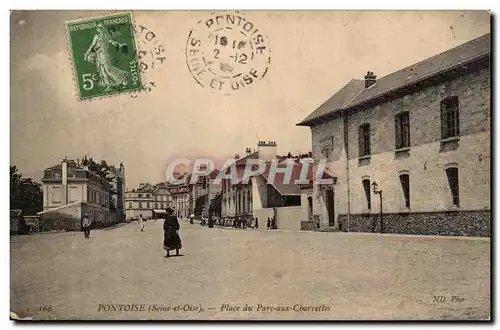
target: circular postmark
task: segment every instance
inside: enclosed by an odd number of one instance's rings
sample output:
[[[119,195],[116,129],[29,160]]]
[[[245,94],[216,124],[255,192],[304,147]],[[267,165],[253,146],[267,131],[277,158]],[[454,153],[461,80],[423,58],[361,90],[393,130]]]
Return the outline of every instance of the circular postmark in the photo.
[[[226,95],[249,87],[266,76],[271,59],[271,51],[267,37],[250,21],[237,12],[212,13],[208,18],[198,21],[197,25],[190,31],[186,46],[186,59],[187,65],[193,77],[197,83],[214,91]]]

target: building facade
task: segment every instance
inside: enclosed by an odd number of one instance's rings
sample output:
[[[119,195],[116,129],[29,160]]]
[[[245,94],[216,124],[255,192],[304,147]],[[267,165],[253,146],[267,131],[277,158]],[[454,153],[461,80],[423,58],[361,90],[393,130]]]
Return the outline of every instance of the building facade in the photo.
[[[303,228],[302,223],[312,222],[312,212],[308,212],[308,204],[303,201],[303,195],[307,192],[294,182],[299,178],[305,162],[313,162],[307,153],[302,157],[291,158],[276,156],[277,144],[273,141],[269,142],[259,141],[257,150],[253,152],[247,147],[245,157],[241,158],[235,154],[234,170],[236,170],[235,181],[228,178],[222,179],[222,216],[233,218],[238,217],[258,219],[260,228],[266,228],[267,219],[275,218],[277,228],[299,230]],[[247,182],[243,182],[245,168],[249,160],[258,159],[266,164],[262,173],[251,177]],[[289,169],[289,178],[285,180],[285,176],[282,172],[276,174],[274,178],[270,180],[270,170],[272,166]],[[312,179],[313,166],[309,164],[306,179]],[[231,166],[227,169],[223,169],[224,173],[230,174]]]
[[[153,218],[153,210],[163,210],[170,206],[170,194],[166,183],[161,183],[154,185],[146,183],[141,183],[137,189],[133,189],[125,193],[126,217],[128,219],[138,219],[141,214],[144,219]]]
[[[313,158],[327,158],[327,170],[337,177],[335,187],[325,187],[315,184],[310,192],[313,202],[313,213],[319,217],[321,226],[338,228],[344,231],[380,232],[410,234],[489,236],[491,216],[490,175],[491,161],[490,144],[491,110],[490,35],[486,35],[377,80],[374,72],[368,72],[364,80],[352,80],[298,125],[311,127]]]
[[[171,197],[171,206],[174,211],[175,215],[180,218],[187,218],[194,210],[194,202],[192,197],[193,193],[193,187],[188,184],[183,184],[181,185],[170,185],[168,189]]]
[[[77,161],[67,159],[63,159],[60,164],[50,167],[44,170],[44,175],[42,179],[43,199],[43,211],[38,214],[44,214],[51,212],[65,213],[67,210],[71,210],[70,214],[74,214],[74,217],[78,222],[83,214],[87,212],[94,224],[109,225],[116,222],[115,215],[110,212],[110,186],[106,179],[101,175],[89,170],[87,166],[83,166]]]
[[[230,179],[223,179],[221,184],[222,194],[222,198],[221,213],[222,217],[251,216],[253,213],[253,190],[254,180],[249,180],[246,184],[240,181],[234,182]],[[277,158],[277,144],[273,141],[259,141],[257,150],[253,151],[249,148],[245,150],[246,155],[240,158],[238,153],[235,156],[235,165],[237,178],[242,178],[246,164],[248,159],[259,159],[266,162],[269,162]]]

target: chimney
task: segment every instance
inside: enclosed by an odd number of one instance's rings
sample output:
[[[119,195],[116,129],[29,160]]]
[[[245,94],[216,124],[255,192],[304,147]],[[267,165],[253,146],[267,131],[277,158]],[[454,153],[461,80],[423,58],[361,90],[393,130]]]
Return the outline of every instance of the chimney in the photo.
[[[276,159],[277,149],[277,145],[275,141],[267,141],[269,142],[263,141],[259,141],[258,146],[258,158],[264,161],[270,161],[274,159]]]
[[[376,77],[377,77],[373,72],[369,71],[368,71],[366,75],[364,76],[365,80],[365,88],[367,88],[376,83]]]
[[[246,154],[247,156],[251,154],[252,152],[251,148],[246,148]]]
[[[235,154],[234,158],[236,159],[236,160],[240,158],[239,155],[240,154]]]

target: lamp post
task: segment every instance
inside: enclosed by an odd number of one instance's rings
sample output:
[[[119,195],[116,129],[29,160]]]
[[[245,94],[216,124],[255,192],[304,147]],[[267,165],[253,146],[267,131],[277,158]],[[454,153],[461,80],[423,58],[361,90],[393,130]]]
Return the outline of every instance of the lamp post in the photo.
[[[372,184],[374,193],[379,195],[380,199],[380,219],[379,217],[380,225],[380,233],[383,233],[383,229],[382,212],[382,189],[381,191],[378,187],[378,184],[374,181]]]

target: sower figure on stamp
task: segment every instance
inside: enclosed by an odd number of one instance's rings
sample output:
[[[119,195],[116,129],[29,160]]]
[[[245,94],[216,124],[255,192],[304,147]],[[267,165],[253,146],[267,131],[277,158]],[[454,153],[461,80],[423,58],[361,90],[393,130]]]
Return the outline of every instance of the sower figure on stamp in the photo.
[[[109,32],[100,23],[97,27],[97,33],[94,37],[89,47],[85,53],[84,58],[87,62],[95,63],[99,77],[99,85],[104,88],[104,91],[108,91],[114,88],[127,85],[127,78],[128,72],[114,66],[111,62],[111,56],[108,49],[109,45],[110,44],[116,47],[121,51],[127,53],[127,45],[116,42],[111,36]]]
[[[82,219],[82,229],[84,233],[84,237],[87,238],[89,238],[89,236],[91,228],[92,221],[90,219],[88,215],[88,213],[85,213]]]
[[[167,252],[165,258],[170,257],[169,250],[176,250],[176,255],[179,255],[179,251],[182,247],[181,239],[178,233],[180,228],[179,223],[177,217],[173,215],[173,211],[171,208],[167,208],[167,215],[165,219],[163,227],[164,231],[164,248]]]

